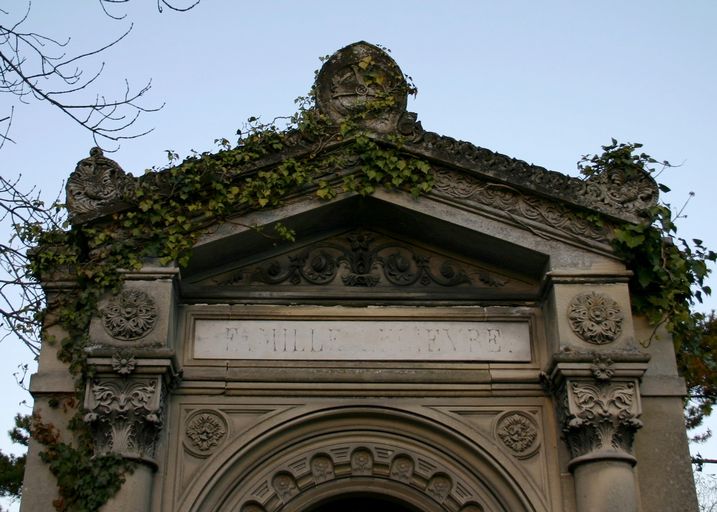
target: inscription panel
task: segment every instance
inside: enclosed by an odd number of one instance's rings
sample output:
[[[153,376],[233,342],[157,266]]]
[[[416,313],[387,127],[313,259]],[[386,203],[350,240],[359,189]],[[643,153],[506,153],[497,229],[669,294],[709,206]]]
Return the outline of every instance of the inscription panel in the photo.
[[[396,360],[529,362],[531,357],[529,323],[517,322],[405,320],[303,320],[296,319],[256,320],[240,320],[196,319],[194,329],[194,357],[199,359],[300,360]]]

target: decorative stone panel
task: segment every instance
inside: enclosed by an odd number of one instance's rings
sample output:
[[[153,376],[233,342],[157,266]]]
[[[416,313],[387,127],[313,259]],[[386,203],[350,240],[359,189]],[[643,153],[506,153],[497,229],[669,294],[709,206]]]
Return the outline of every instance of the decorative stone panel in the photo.
[[[111,298],[101,311],[103,327],[110,336],[118,340],[131,341],[142,338],[154,329],[157,319],[157,307],[153,298],[143,290],[129,289],[121,292],[116,296]]]

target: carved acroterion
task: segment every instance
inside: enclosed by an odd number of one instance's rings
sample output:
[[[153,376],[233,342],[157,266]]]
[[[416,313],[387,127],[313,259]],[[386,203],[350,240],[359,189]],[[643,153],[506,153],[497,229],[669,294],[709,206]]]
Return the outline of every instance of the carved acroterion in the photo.
[[[123,200],[128,186],[131,181],[115,161],[105,157],[100,147],[94,147],[90,152],[90,157],[79,161],[75,170],[68,179],[66,187],[66,202],[70,220],[74,222],[82,222],[100,217],[126,207],[128,205]]]

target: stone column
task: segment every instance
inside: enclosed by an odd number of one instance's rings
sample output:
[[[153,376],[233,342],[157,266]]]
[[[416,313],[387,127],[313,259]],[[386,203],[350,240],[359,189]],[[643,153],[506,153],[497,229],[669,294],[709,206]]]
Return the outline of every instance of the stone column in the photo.
[[[176,269],[147,266],[140,271],[126,274],[124,287],[120,293],[105,298],[100,305],[98,315],[90,325],[90,337],[93,345],[89,349],[88,365],[93,369],[93,378],[86,383],[84,407],[86,411],[84,418],[93,433],[96,453],[116,453],[137,464],[134,471],[125,475],[125,482],[116,496],[103,506],[102,512],[119,512],[151,509],[153,476],[158,466],[156,455],[165,412],[167,397],[178,378],[177,365],[173,347],[175,324],[173,283],[176,273]]]
[[[645,370],[648,358],[642,354],[612,354],[569,353],[556,356],[550,379],[553,393],[557,403],[559,420],[571,455],[568,468],[574,474],[577,512],[636,512],[640,510],[636,478],[633,470],[636,460],[632,454],[633,439],[636,432],[642,425],[639,419],[641,413],[639,387],[639,378]]]
[[[550,389],[555,400],[559,421],[570,455],[567,468],[574,476],[577,512],[637,512],[641,508],[634,466],[637,462],[632,452],[634,435],[641,426],[640,379],[646,370],[649,359],[635,339],[627,282],[630,274],[616,267],[609,272],[552,272],[548,274],[547,332],[553,354],[552,362],[547,373]]]

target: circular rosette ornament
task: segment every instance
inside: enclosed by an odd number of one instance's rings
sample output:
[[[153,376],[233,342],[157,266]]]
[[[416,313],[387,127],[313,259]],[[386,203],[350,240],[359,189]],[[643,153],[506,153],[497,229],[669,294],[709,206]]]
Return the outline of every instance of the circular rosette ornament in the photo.
[[[110,301],[101,311],[103,327],[109,335],[118,340],[129,341],[140,339],[153,330],[157,320],[157,310],[154,300],[146,293],[140,290],[124,290]]]
[[[527,414],[517,411],[512,411],[502,415],[498,420],[495,427],[495,434],[514,455],[519,458],[527,458],[534,454],[539,446],[539,442],[538,429],[533,419]]]
[[[570,304],[568,310],[568,316],[571,328],[576,335],[587,342],[599,345],[613,342],[621,335],[623,318],[621,309],[617,302],[605,294],[591,292],[577,295]]]
[[[213,452],[225,438],[228,431],[228,427],[225,419],[214,411],[202,410],[194,413],[187,419],[185,431],[186,439],[185,443],[191,451],[200,456],[206,456]]]

